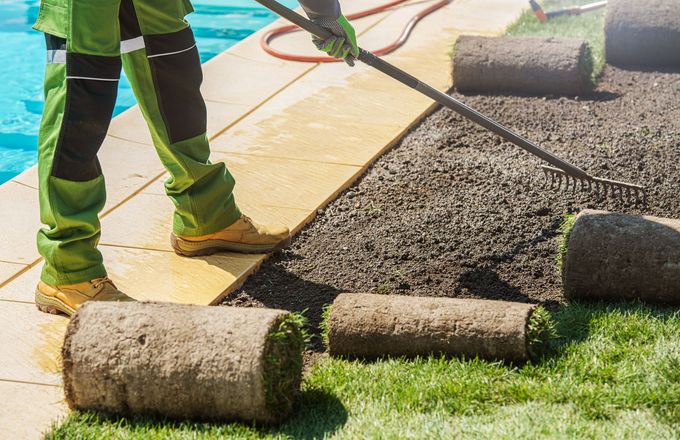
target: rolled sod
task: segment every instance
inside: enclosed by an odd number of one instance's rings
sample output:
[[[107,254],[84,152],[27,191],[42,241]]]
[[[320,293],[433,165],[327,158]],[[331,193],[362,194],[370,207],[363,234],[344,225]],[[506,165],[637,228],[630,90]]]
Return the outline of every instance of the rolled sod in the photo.
[[[536,354],[529,341],[533,340],[538,345],[543,344],[544,330],[548,323],[542,321],[529,325],[536,306],[528,304],[487,300],[417,297],[394,295],[362,294],[340,294],[333,303],[325,323],[328,349],[331,355],[362,358],[375,358],[387,356],[404,356],[409,357],[433,354],[459,355],[509,361],[525,361]]]
[[[454,45],[453,80],[455,88],[462,93],[513,93],[535,95],[583,95],[592,93],[594,86],[592,77],[593,73],[593,61],[589,46],[584,40],[535,37],[498,37],[460,36]]]
[[[608,300],[637,299],[653,303],[680,305],[680,220],[653,217],[649,216],[642,217],[602,211],[584,210],[577,216],[570,231],[567,231],[566,252],[563,258],[562,272],[565,295],[570,299],[593,300]]]
[[[63,364],[63,382],[67,404],[71,409],[104,411],[124,415],[155,415],[183,419],[212,420],[240,420],[251,422],[270,423],[280,421],[290,413],[301,382],[304,339],[300,325],[300,317],[280,310],[145,303],[93,303],[85,305],[76,313],[69,325],[62,350]]]
[[[625,67],[680,67],[680,0],[610,0],[607,7],[607,13],[605,21],[605,43],[606,59],[608,63]]]

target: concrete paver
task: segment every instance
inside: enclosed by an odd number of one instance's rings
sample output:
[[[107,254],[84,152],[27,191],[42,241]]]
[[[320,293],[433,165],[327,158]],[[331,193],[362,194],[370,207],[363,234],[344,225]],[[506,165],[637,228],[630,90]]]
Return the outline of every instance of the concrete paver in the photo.
[[[29,266],[25,264],[12,263],[4,262],[0,261],[0,285],[4,284],[11,278],[21,271],[27,268]]]
[[[60,372],[61,368],[60,351],[68,321],[65,317],[42,313],[38,313],[34,304],[18,303],[7,301],[0,301],[5,323],[0,334],[0,346],[4,352],[0,359],[0,380],[8,380],[41,384],[60,385],[61,381]]]
[[[0,433],[4,439],[23,439],[42,438],[52,424],[67,415],[67,408],[64,400],[62,388],[58,386],[16,382],[0,380],[0,394],[3,398],[0,408]]]

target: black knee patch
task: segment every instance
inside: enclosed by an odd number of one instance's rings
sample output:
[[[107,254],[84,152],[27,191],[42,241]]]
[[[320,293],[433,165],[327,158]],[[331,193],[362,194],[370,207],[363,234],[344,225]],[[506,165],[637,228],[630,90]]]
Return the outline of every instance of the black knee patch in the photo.
[[[45,33],[46,47],[48,51],[57,50],[66,50],[66,39],[60,37]]]
[[[121,0],[119,12],[120,31],[121,35],[121,41],[133,39],[141,36],[142,34],[134,5],[132,0]]]
[[[85,181],[93,179],[101,175],[101,168],[96,156],[106,135],[111,119],[116,99],[121,67],[120,57],[108,57],[71,53],[67,53],[66,58],[67,82],[65,107],[60,134],[56,149],[52,172],[53,176],[72,181]]]
[[[199,54],[196,48],[193,33],[189,27],[181,31],[169,34],[144,36],[147,55],[150,65],[161,113],[171,142],[174,143],[204,134],[206,130],[207,113],[204,101],[200,92],[200,87],[203,78]]]

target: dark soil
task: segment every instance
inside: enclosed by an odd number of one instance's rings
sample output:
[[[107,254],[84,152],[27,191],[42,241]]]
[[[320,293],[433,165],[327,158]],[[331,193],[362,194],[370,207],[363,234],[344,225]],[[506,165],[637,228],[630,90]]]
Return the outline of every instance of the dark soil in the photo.
[[[616,199],[599,199],[593,194],[558,192],[542,188],[544,178],[534,157],[446,109],[437,110],[373,165],[363,178],[317,215],[294,241],[290,249],[268,260],[239,290],[227,298],[224,304],[306,310],[312,324],[318,326],[323,305],[330,303],[341,292],[369,292],[494,299],[542,303],[552,309],[564,301],[556,263],[558,228],[565,214],[588,208],[680,218],[680,172],[680,72],[631,72],[607,66],[597,92],[588,99],[511,97],[505,96],[464,96],[464,101],[597,176],[642,184],[648,186],[648,207]]]

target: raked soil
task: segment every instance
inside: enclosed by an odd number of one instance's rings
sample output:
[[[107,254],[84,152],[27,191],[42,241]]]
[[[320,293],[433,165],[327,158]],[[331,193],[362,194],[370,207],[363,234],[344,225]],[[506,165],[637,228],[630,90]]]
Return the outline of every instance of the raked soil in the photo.
[[[455,95],[469,104],[596,176],[642,184],[648,187],[648,206],[576,192],[558,192],[544,188],[538,159],[446,109],[438,109],[410,132],[398,145],[379,159],[356,184],[319,213],[316,219],[295,238],[290,248],[268,260],[241,288],[226,299],[223,304],[303,310],[316,329],[324,304],[331,303],[340,292],[365,292],[491,299],[538,303],[554,309],[564,302],[556,261],[559,227],[565,214],[588,208],[680,218],[680,72],[627,71],[607,66],[595,95],[586,98]]]

